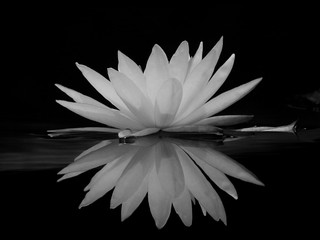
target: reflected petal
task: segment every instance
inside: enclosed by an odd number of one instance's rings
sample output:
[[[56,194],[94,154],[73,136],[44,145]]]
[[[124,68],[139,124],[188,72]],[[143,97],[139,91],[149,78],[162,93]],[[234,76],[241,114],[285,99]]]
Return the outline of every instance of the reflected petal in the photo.
[[[138,190],[126,201],[122,203],[121,212],[121,220],[123,221],[131,215],[141,203],[146,195],[148,190],[148,183],[149,175],[147,175],[144,179]]]
[[[186,185],[190,191],[210,215],[212,217],[217,221],[220,219],[226,224],[226,218],[225,211],[219,196],[201,172],[186,153],[178,147],[175,147],[183,169],[185,175],[185,179]]]
[[[194,158],[193,159],[197,164],[207,175],[219,188],[223,190],[231,196],[236,199],[238,199],[238,196],[235,188],[229,179],[219,170],[215,168],[198,158],[194,156],[193,155]]]
[[[156,146],[156,168],[159,180],[162,187],[166,192],[168,194],[175,198],[177,198],[181,194],[185,187],[184,176],[181,165],[175,151],[173,147],[170,143],[160,141]]]
[[[139,188],[147,174],[148,174],[151,168],[154,164],[154,148],[152,145],[151,147],[141,148],[135,155],[125,169],[115,187],[111,200],[111,208],[115,208],[123,202],[127,201]]]
[[[80,208],[84,206],[86,206],[92,203],[104,195],[113,188],[132,157],[126,155],[121,157],[119,159],[108,164],[101,170],[101,174],[99,174],[99,177],[94,178],[96,179],[89,185],[91,186],[86,189],[90,189],[81,203],[79,207]]]
[[[88,149],[84,151],[79,155],[75,158],[75,162],[76,161],[93,152],[95,152],[102,148],[107,146],[113,143],[112,142],[111,140],[104,140],[106,141],[101,141],[101,142]]]
[[[225,155],[219,152],[209,148],[205,148],[199,149],[195,147],[189,146],[182,146],[180,147],[184,150],[193,158],[201,159],[213,167],[220,170],[221,171],[226,174],[239,179],[256,184],[260,185],[264,184],[260,181],[251,173],[241,165]]]
[[[88,170],[105,164],[105,166],[93,176],[89,184],[85,187],[86,195],[79,207],[87,206],[95,201],[114,188],[111,200],[110,207],[114,208],[122,204],[121,211],[121,217],[122,221],[130,216],[142,202],[147,193],[151,213],[158,228],[162,228],[166,223],[169,217],[172,205],[184,224],[189,227],[192,223],[192,203],[197,199],[204,215],[208,214],[216,220],[221,220],[226,224],[226,214],[221,199],[205,175],[211,179],[216,185],[237,200],[237,191],[225,174],[256,184],[263,185],[255,176],[242,166],[225,155],[213,149],[217,145],[213,142],[188,140],[168,137],[160,134],[135,139],[129,143],[120,144],[118,139],[102,141],[79,155],[74,162],[62,170],[59,174],[66,174],[58,181],[76,176]]]
[[[158,175],[156,171],[156,170],[155,166],[150,173],[149,179],[148,190],[148,200],[151,213],[155,221],[156,225],[159,229],[163,227],[166,223],[169,217],[171,211],[172,197],[168,194],[166,193],[162,187],[158,178]]]
[[[192,222],[192,208],[191,199],[189,191],[185,188],[181,195],[173,200],[173,205],[176,212],[179,216],[183,223],[187,226],[191,226]]]
[[[123,154],[129,152],[129,153],[133,153],[138,150],[137,149],[136,147],[128,145],[124,145],[120,147],[119,146],[118,140],[113,142],[109,145],[98,149],[98,150],[91,152],[83,157],[78,159],[60,171],[58,174],[64,174],[72,172],[86,171],[108,163],[118,158],[123,155]]]
[[[125,152],[120,156],[116,158],[112,161],[108,163],[98,172],[93,176],[90,182],[84,189],[84,191],[86,191],[90,190],[92,186],[98,182],[104,176],[106,172],[110,171],[110,169],[120,164],[124,161],[127,161],[127,165],[129,162],[137,151],[139,150],[137,149],[133,150],[135,151],[131,151]]]

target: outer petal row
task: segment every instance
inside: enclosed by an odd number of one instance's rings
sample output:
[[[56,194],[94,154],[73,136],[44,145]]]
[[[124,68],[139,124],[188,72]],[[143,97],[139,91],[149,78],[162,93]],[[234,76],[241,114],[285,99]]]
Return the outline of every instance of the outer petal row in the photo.
[[[200,108],[194,111],[186,117],[178,122],[174,123],[175,127],[177,125],[186,125],[197,122],[208,117],[213,115],[225,109],[242,98],[246,95],[252,90],[256,87],[256,86],[262,79],[263,78],[258,78],[247,83],[239,86],[221,94],[216,97],[212,99]]]
[[[57,100],[57,103],[67,108],[71,111],[88,119],[110,126],[121,129],[129,128],[132,129],[140,129],[145,128],[141,124],[127,117],[117,110],[105,107],[106,108],[99,107],[92,105],[77,103],[60,100]]]

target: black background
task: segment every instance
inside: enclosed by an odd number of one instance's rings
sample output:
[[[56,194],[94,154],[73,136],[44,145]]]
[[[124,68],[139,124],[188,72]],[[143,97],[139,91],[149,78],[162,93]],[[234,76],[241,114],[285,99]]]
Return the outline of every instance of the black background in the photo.
[[[27,132],[31,129],[46,126],[97,126],[57,105],[54,99],[67,99],[53,84],[59,83],[104,102],[81,74],[74,63],[78,62],[86,65],[107,76],[107,67],[117,68],[117,50],[120,50],[144,68],[152,47],[157,42],[170,57],[181,42],[186,39],[189,43],[191,55],[195,53],[200,41],[204,42],[204,54],[208,52],[223,35],[224,47],[218,65],[222,64],[233,52],[237,55],[232,73],[220,91],[226,90],[259,77],[264,77],[263,81],[251,94],[229,109],[232,113],[258,114],[262,116],[284,114],[274,110],[286,103],[286,98],[298,93],[310,92],[319,87],[318,69],[318,28],[316,6],[298,6],[224,4],[185,9],[179,8],[59,8],[52,6],[7,9],[2,22],[2,45],[1,112],[2,132],[19,129]],[[6,227],[14,235],[52,235],[63,236],[65,232],[77,236],[93,234],[108,237],[114,234],[120,238],[129,233],[136,237],[153,237],[149,232],[165,236],[174,232],[182,236],[207,234],[211,237],[224,236],[261,238],[266,235],[275,236],[280,232],[284,236],[302,232],[306,234],[312,229],[310,217],[316,210],[308,205],[312,203],[312,187],[305,188],[311,180],[306,172],[310,167],[301,169],[303,159],[314,159],[315,150],[310,150],[307,146],[290,153],[280,149],[281,154],[276,157],[263,151],[255,156],[261,161],[251,164],[251,169],[264,181],[269,182],[269,187],[263,188],[236,181],[235,185],[242,196],[236,202],[224,195],[223,200],[230,220],[226,228],[207,217],[202,219],[200,208],[196,208],[193,228],[184,228],[174,213],[165,228],[159,232],[156,228],[146,205],[125,222],[120,224],[120,210],[107,211],[109,205],[100,200],[89,208],[78,211],[77,207],[83,195],[79,194],[90,178],[83,177],[56,185],[56,171],[22,172],[1,172],[1,179],[5,186],[3,191],[6,197],[2,206],[9,208],[5,213]],[[279,160],[280,155],[282,162],[269,164],[269,160]]]

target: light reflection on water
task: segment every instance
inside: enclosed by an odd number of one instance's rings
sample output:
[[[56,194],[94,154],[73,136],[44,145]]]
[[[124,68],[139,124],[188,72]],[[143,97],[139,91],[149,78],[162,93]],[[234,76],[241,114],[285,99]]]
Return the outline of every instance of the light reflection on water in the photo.
[[[91,147],[99,142],[103,139],[110,139],[110,135],[106,136],[102,134],[92,133],[80,134],[71,134],[64,137],[56,138],[50,138],[43,134],[29,134],[4,136],[0,137],[0,171],[15,170],[30,170],[53,169],[58,169],[73,161],[74,158],[86,149]],[[285,147],[289,150],[298,147],[300,147],[307,143],[311,145],[320,141],[320,129],[314,129],[310,130],[299,130],[296,134],[288,133],[267,133],[245,134],[240,134],[235,138],[224,141],[217,139],[211,140],[211,145],[215,150],[220,151],[228,155],[237,156],[246,156],[250,158],[251,154],[257,152],[268,152],[273,151],[275,155],[278,149]]]

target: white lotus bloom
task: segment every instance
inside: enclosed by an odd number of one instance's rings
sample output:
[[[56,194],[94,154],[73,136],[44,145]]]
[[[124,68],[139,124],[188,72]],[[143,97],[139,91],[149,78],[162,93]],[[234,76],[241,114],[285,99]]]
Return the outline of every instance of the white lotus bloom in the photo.
[[[86,118],[109,126],[118,130],[120,137],[147,135],[159,131],[186,131],[205,132],[212,131],[212,126],[224,126],[242,122],[248,120],[248,116],[222,116],[213,116],[231,105],[246,95],[260,82],[261,78],[256,79],[240,86],[211,98],[217,91],[227,78],[233,66],[235,56],[234,54],[214,73],[215,67],[221,52],[223,39],[221,38],[208,54],[202,59],[203,47],[201,43],[194,57],[189,57],[189,47],[186,41],[182,42],[169,61],[160,46],[155,45],[148,60],[144,71],[132,60],[119,51],[118,56],[118,71],[109,67],[108,72],[110,80],[86,66],[81,64],[75,63],[84,76],[97,91],[116,108],[111,108],[83,94],[57,84],[56,86],[72,98],[74,102],[57,100],[58,103],[72,111]]]
[[[237,200],[237,193],[233,185],[226,175],[259,185],[263,185],[257,178],[242,166],[225,155],[213,149],[213,142],[203,142],[170,138],[153,135],[135,139],[133,144],[122,144],[116,139],[103,141],[82,153],[69,165],[58,173],[64,175],[60,180],[76,176],[84,172],[97,167],[104,166],[93,177],[90,182],[85,188],[86,195],[80,205],[82,207],[89,205],[114,188],[110,204],[111,209],[121,205],[121,219],[125,220],[135,211],[147,194],[151,213],[158,228],[162,228],[166,223],[173,207],[185,225],[189,227],[192,223],[192,203],[195,199],[199,202],[204,214],[208,213],[215,220],[222,220],[226,225],[226,214],[221,200],[218,194],[203,174],[200,169],[221,189]]]

